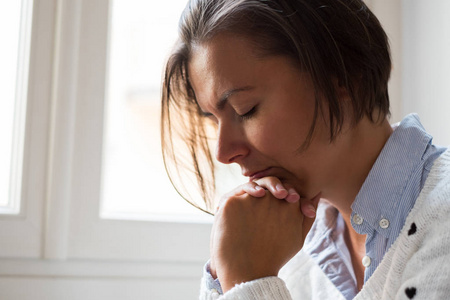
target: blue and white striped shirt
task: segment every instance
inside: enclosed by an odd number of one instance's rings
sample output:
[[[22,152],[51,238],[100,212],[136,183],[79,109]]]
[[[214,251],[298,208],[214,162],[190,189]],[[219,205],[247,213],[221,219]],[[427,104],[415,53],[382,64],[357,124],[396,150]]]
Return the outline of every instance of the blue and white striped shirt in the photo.
[[[364,282],[369,279],[400,232],[407,216],[414,204],[422,188],[435,159],[447,149],[431,145],[432,137],[426,132],[421,124],[417,115],[411,114],[404,118],[400,124],[393,126],[394,130],[381,152],[359,192],[352,206],[351,224],[357,233],[366,235],[366,256],[363,261],[366,267]],[[335,208],[325,204],[318,211],[317,219],[305,242],[304,250],[308,252],[319,265],[324,272],[347,299],[351,299],[357,294],[356,282],[349,253],[343,238],[345,227],[343,220]]]

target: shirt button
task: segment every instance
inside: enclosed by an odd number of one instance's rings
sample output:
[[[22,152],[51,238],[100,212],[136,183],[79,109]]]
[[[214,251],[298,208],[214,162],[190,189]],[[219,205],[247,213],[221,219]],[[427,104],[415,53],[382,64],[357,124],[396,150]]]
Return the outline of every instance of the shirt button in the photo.
[[[361,217],[357,214],[356,213],[353,217],[353,222],[357,225],[361,225],[363,222],[363,218]]]
[[[379,225],[382,229],[386,229],[388,228],[390,224],[388,220],[383,218],[383,219],[380,220]]]
[[[364,256],[362,260],[362,263],[365,268],[369,267],[371,263],[371,258],[368,256]]]
[[[220,295],[219,294],[217,290],[215,289],[211,289],[211,295],[213,299],[218,299]]]

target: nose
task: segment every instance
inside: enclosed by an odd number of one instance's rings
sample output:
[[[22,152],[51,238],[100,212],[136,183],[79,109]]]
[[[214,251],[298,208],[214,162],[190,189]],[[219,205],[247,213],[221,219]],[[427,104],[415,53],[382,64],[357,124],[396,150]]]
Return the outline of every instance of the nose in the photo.
[[[216,152],[216,159],[220,162],[224,164],[230,164],[234,162],[239,163],[240,160],[248,155],[249,149],[246,139],[242,131],[236,125],[230,124],[223,124],[219,124],[217,139]]]

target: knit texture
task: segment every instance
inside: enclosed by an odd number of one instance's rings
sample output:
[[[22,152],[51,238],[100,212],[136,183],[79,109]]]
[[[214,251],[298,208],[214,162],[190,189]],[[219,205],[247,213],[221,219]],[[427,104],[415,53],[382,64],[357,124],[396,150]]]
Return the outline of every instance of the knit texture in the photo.
[[[252,300],[257,299],[264,300],[281,299],[290,300],[292,299],[284,281],[278,277],[266,277],[264,278],[239,284],[223,295],[220,295],[216,290],[210,291],[206,290],[204,285],[202,285],[200,299],[207,299],[216,300],[214,299],[227,300],[235,299],[238,300]]]
[[[425,184],[413,208],[407,218],[404,226],[398,238],[387,252],[378,267],[354,299],[358,300],[367,299],[416,299],[450,299],[450,150],[446,150],[435,162],[429,174]],[[219,300],[240,299],[250,300],[269,299],[273,300],[328,299],[338,300],[345,299],[342,295],[307,253],[300,251],[287,265],[280,270],[279,277],[269,277],[239,284],[223,295],[219,295],[216,291],[208,290],[204,278],[201,285],[200,300]]]

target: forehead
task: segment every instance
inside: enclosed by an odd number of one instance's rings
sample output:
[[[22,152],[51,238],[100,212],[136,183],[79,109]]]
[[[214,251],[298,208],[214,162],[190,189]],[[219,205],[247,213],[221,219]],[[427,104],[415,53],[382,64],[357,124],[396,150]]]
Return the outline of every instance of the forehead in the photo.
[[[193,88],[198,102],[202,106],[207,103],[212,99],[219,99],[222,94],[227,90],[231,90],[245,86],[255,86],[263,80],[265,75],[270,74],[270,60],[265,59],[258,56],[252,43],[249,39],[242,36],[238,36],[227,33],[222,33],[206,42],[194,46],[188,64],[189,81]]]
[[[190,77],[205,79],[211,76],[234,77],[238,77],[243,72],[235,72],[240,68],[246,68],[246,70],[251,66],[255,66],[256,55],[255,54],[254,48],[246,38],[239,36],[234,36],[230,34],[220,34],[204,43],[194,45],[188,63],[188,70]]]

